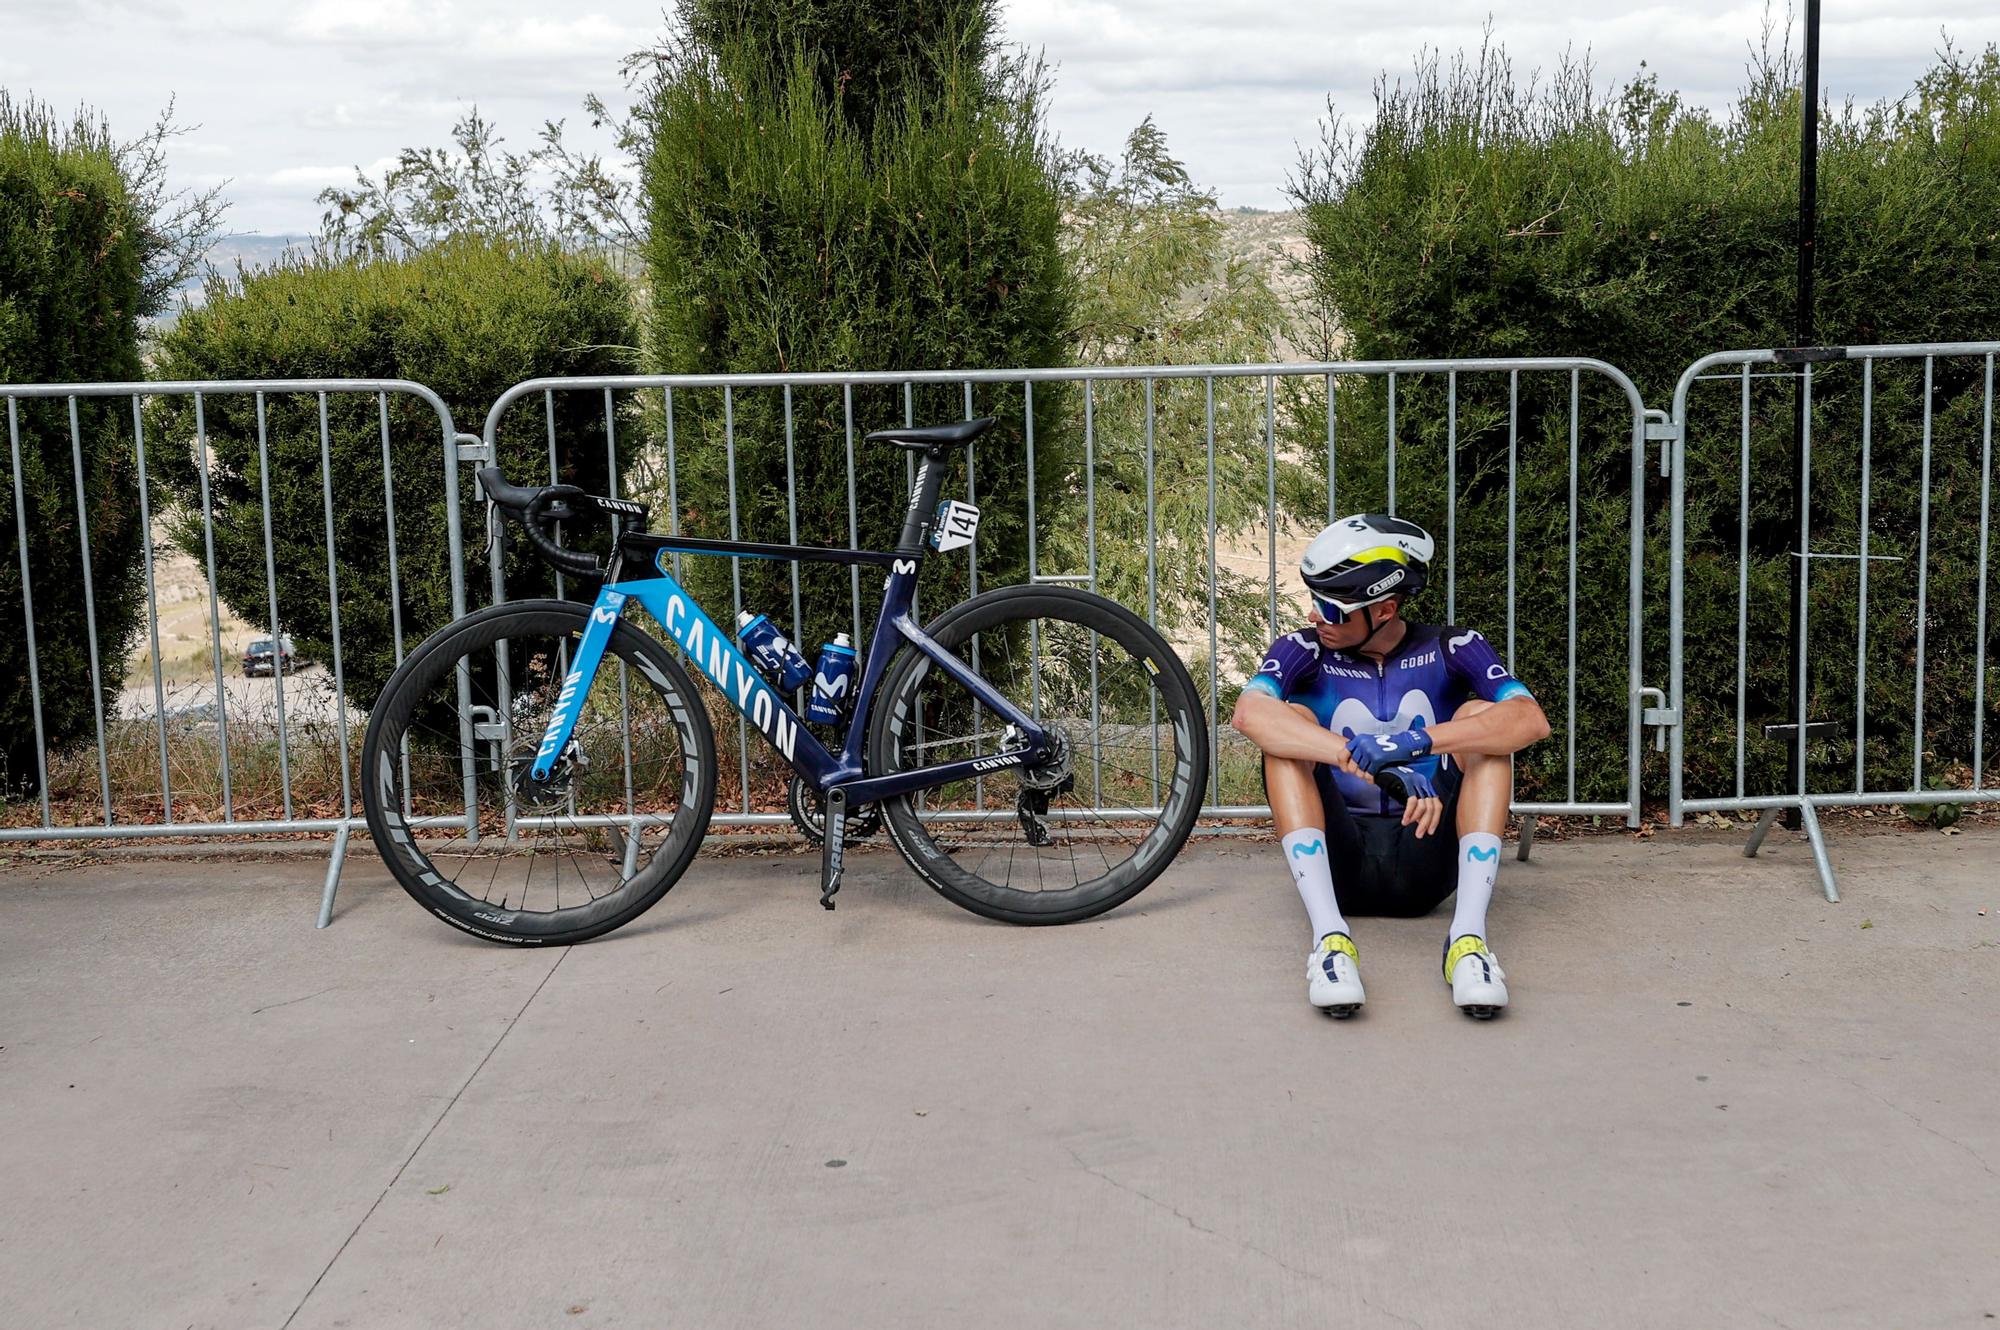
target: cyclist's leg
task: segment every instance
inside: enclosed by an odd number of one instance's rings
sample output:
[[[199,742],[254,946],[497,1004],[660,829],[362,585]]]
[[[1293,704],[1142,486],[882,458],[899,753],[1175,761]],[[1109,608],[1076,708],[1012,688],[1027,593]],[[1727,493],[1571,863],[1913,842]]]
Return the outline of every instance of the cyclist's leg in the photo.
[[[1286,864],[1308,913],[1315,943],[1330,933],[1349,933],[1334,885],[1332,865],[1337,856],[1345,864],[1356,863],[1358,844],[1354,826],[1322,766],[1302,760],[1265,755],[1263,759],[1264,783]],[[1319,722],[1308,707],[1295,703],[1293,708]]]
[[[1440,826],[1454,826],[1457,834],[1455,865],[1457,899],[1446,945],[1465,935],[1486,938],[1486,913],[1493,893],[1501,852],[1501,841],[1512,793],[1512,761],[1510,757],[1475,754],[1453,755],[1452,762],[1463,767],[1455,816]],[[1459,706],[1453,719],[1469,718],[1494,704],[1474,698]]]

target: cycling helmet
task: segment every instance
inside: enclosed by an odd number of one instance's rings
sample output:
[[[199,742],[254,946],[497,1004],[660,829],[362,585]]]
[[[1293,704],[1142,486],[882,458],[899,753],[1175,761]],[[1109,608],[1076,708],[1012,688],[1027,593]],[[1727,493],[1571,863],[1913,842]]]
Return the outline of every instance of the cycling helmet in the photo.
[[[1340,519],[1329,526],[1308,546],[1301,561],[1301,576],[1328,619],[1339,621],[1367,606],[1395,596],[1407,598],[1420,593],[1427,580],[1429,563],[1435,554],[1435,541],[1423,528],[1410,521],[1383,514],[1361,514]]]

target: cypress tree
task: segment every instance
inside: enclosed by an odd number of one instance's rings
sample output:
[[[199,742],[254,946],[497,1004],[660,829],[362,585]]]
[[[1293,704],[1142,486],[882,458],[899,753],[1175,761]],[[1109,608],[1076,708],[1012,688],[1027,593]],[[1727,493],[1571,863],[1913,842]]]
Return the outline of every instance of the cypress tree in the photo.
[[[673,373],[943,369],[1055,365],[1064,361],[1072,299],[1060,235],[1063,208],[1059,160],[1042,124],[1042,70],[997,51],[992,0],[821,0],[740,4],[683,0],[677,41],[659,55],[643,100],[651,317],[646,349],[653,369]],[[874,427],[960,419],[967,411],[963,386],[855,389],[850,400],[838,389],[793,392],[789,447],[782,391],[681,391],[673,396],[676,517],[682,532],[775,540],[817,544],[884,548],[894,539],[907,492],[907,458],[899,450],[858,441]],[[1002,423],[976,447],[976,478],[956,470],[947,494],[976,493],[984,511],[977,556],[981,586],[1023,577],[1027,562],[1024,392],[975,386],[970,409]],[[852,607],[848,569],[802,566],[805,646],[868,615],[873,606]],[[1045,389],[1034,396],[1038,522],[1045,530],[1063,491],[1062,394]],[[790,621],[791,572],[784,564],[742,563],[742,603]],[[689,585],[717,613],[733,604],[729,562],[691,558],[684,566]],[[940,610],[968,589],[968,560],[956,555],[927,576],[926,607]]]

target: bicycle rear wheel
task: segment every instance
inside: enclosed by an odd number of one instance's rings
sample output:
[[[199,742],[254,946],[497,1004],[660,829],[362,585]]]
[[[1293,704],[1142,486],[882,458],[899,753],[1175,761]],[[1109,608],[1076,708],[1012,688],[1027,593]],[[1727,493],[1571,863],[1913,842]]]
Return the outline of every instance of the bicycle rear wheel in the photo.
[[[1057,738],[1064,752],[1039,770],[1012,768],[884,803],[884,817],[896,847],[919,875],[953,903],[986,916],[1020,924],[1057,924],[1089,918],[1128,900],[1157,878],[1193,830],[1207,774],[1206,730],[1199,695],[1176,653],[1146,622],[1110,600],[1072,588],[1020,586],[985,593],[948,612],[926,630]],[[886,674],[868,740],[871,776],[1004,752],[1016,744],[1005,724],[913,647],[905,647]]]
[[[493,941],[528,946],[576,943],[623,926],[655,904],[683,873],[701,845],[711,814],[716,783],[714,743],[707,714],[686,671],[667,649],[626,622],[618,624],[588,693],[568,701],[578,709],[573,741],[541,787],[526,779],[588,620],[590,607],[570,602],[532,601],[496,606],[458,621],[421,645],[392,676],[372,712],[363,751],[364,797],[370,831],[391,872],[412,897],[448,924]]]

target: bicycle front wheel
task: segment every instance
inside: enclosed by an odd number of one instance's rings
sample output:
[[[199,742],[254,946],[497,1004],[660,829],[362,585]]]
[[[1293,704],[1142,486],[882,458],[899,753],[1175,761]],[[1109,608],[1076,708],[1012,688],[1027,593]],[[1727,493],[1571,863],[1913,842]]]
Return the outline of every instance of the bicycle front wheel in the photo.
[[[566,691],[568,673],[587,622],[590,607],[569,602],[533,601],[496,606],[455,623],[422,644],[391,677],[370,717],[363,753],[364,797],[370,833],[392,873],[413,898],[447,923],[491,941],[530,946],[580,942],[626,924],[659,900],[685,870],[699,848],[711,815],[716,781],[714,742],[707,714],[685,669],[664,647],[626,622],[617,625],[590,688],[579,698]],[[578,708],[573,739],[544,783],[530,779],[536,751],[559,700]]]
[[[949,611],[926,630],[1056,738],[1059,753],[1039,769],[1010,768],[884,803],[884,816],[893,841],[914,870],[950,901],[984,916],[1021,924],[1058,924],[1089,918],[1128,900],[1157,878],[1185,842],[1196,820],[1207,773],[1207,739],[1199,694],[1174,650],[1140,618],[1110,600],[1072,588],[1021,586],[987,592]],[[886,675],[869,735],[870,775],[1007,752],[1020,742],[1007,725],[913,647],[905,647]]]

